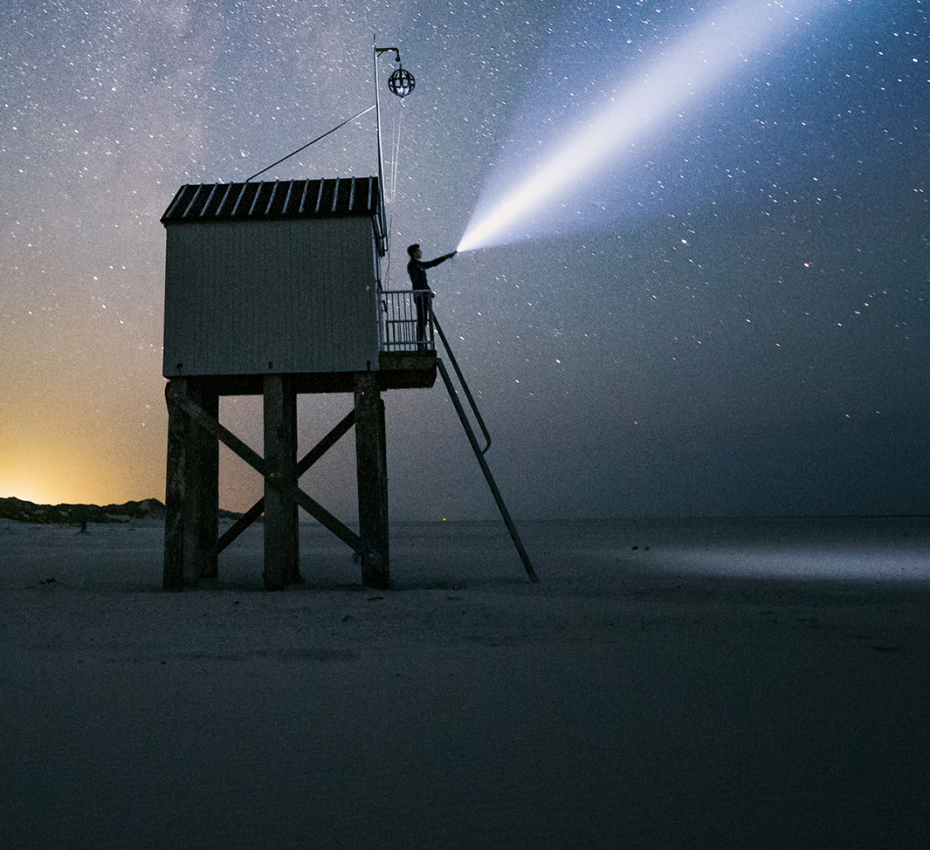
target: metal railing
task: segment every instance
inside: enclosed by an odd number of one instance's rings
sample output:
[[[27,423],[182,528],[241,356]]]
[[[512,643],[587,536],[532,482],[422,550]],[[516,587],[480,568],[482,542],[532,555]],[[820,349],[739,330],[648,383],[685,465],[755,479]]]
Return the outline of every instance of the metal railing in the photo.
[[[538,582],[538,578],[484,456],[491,444],[491,438],[471,392],[439,322],[434,317],[433,322],[470,406],[474,417],[479,426],[486,441],[485,448],[480,448],[477,438],[449,374],[441,358],[437,358],[436,365],[445,385],[477,459],[530,580],[534,583]]]
[[[434,327],[439,337],[486,443],[482,449],[450,375],[441,358],[436,358],[436,366],[448,391],[456,411],[530,580],[535,583],[538,579],[484,456],[491,444],[490,435],[441,326],[432,314],[432,292],[425,290],[380,291],[380,330],[382,351],[435,351]]]
[[[432,295],[431,291],[393,290],[379,293],[381,320],[380,326],[381,346],[382,351],[412,351],[435,350],[432,310]]]

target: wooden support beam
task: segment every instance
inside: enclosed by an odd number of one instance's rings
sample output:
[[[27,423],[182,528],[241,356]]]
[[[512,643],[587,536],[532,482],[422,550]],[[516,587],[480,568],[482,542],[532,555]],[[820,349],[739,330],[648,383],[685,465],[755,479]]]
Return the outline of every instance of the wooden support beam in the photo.
[[[206,415],[197,405],[185,400],[177,404],[187,413],[191,421],[215,436],[268,481],[266,474],[266,462],[261,456],[217,421]],[[305,510],[355,551],[361,551],[361,538],[342,523],[318,503],[300,490],[294,497]],[[343,426],[350,418],[354,421],[354,411],[334,428],[332,433]],[[274,486],[281,486],[280,482],[276,482]],[[352,425],[349,421],[346,431]]]
[[[166,513],[163,587],[167,590],[181,590],[186,585],[196,585],[201,578],[215,578],[217,574],[218,488],[218,443],[196,426],[189,414],[189,408],[195,408],[207,415],[218,415],[218,394],[208,378],[175,378],[166,387],[166,399],[169,415],[169,428],[166,479]]]
[[[221,553],[233,542],[253,523],[261,516],[264,510],[264,498],[261,498],[246,512],[240,517],[235,522],[219,539],[217,544],[218,552]]]
[[[264,418],[265,472],[264,515],[265,587],[269,590],[279,590],[299,580],[298,520],[296,496],[297,486],[297,417],[296,392],[288,375],[271,374],[264,377]]]
[[[193,453],[189,474],[194,491],[189,495],[191,515],[190,522],[192,568],[191,573],[197,579],[216,579],[218,575],[218,550],[217,546],[219,499],[219,443],[213,436],[199,428],[195,428],[190,436]],[[210,378],[198,378],[191,384],[191,395],[203,411],[215,419],[219,417],[219,398]]]
[[[354,408],[321,440],[297,463],[297,470],[298,478],[302,475],[328,451],[355,423],[355,413]],[[261,498],[223,534],[218,543],[218,551],[221,552],[249,527],[264,511],[264,498]],[[314,510],[309,510],[306,504],[301,505],[313,516],[318,512],[316,508],[325,512],[325,509],[313,502]],[[329,520],[320,522],[326,527],[331,529],[328,521],[336,519],[328,514]],[[334,532],[342,539],[342,532]]]
[[[297,503],[310,515],[356,552],[361,553],[363,549],[362,539],[318,503],[301,490],[297,488],[295,496]]]
[[[355,374],[355,391],[357,474],[361,552],[361,579],[363,585],[383,589],[389,587],[389,539],[388,500],[384,406],[381,399],[377,372],[360,372]]]
[[[266,467],[264,459],[234,434],[219,423],[217,419],[210,416],[197,405],[184,397],[177,399],[176,404],[190,417],[191,421],[211,434],[222,442],[261,475],[265,476]],[[172,379],[171,383],[177,380],[191,380],[189,379]]]
[[[199,430],[211,436],[218,453],[218,439],[265,478],[266,495],[215,543],[217,553],[224,548],[264,511],[270,490],[279,494],[278,502],[299,506],[355,551],[362,554],[365,548],[361,537],[297,487],[297,476],[308,469],[355,424],[356,412],[351,410],[300,462],[293,465],[294,474],[269,475],[269,463],[218,421],[218,399],[209,413],[201,405],[202,397],[188,387],[193,378],[174,378],[166,389],[169,411],[169,437],[166,492],[166,535],[164,573],[164,589],[181,590],[185,582],[183,570],[187,569],[183,546],[184,514],[183,506],[188,502],[189,477],[182,473],[189,461],[191,432]],[[296,514],[291,520],[282,520],[291,541],[278,551],[283,552],[285,583],[300,580]],[[285,412],[284,381],[272,394],[278,409],[270,416],[282,426],[285,419],[292,424],[281,432],[293,447],[292,456],[296,456],[296,393],[292,393],[293,407]],[[269,543],[266,511],[266,588],[268,584],[268,555]],[[272,582],[280,581],[280,565],[272,576]],[[269,416],[266,412],[265,425],[269,427]],[[213,537],[215,542],[217,530],[214,526]],[[383,434],[383,404],[381,428]],[[269,441],[266,433],[266,453]]]
[[[174,378],[166,385],[165,392],[168,411],[168,434],[165,502],[166,510],[163,574],[163,589],[170,591],[181,591],[184,586],[184,506],[186,501],[188,436],[193,426],[189,417],[179,402],[187,396],[187,378]]]
[[[353,409],[323,438],[298,462],[298,477],[303,475],[314,464],[348,432],[355,423],[355,410]]]

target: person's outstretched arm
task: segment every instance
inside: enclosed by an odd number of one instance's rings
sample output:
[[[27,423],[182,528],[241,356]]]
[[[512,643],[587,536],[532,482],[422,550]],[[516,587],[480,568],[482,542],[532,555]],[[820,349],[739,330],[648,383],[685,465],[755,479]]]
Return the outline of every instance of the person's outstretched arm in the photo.
[[[436,266],[455,256],[458,252],[453,250],[453,252],[446,254],[429,261],[421,262],[421,265],[425,268],[431,268]]]

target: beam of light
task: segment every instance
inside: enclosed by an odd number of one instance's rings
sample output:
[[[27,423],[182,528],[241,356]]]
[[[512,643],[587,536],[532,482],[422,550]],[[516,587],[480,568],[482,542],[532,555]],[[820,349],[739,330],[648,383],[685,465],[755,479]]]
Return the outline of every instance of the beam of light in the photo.
[[[615,92],[606,106],[547,160],[539,164],[516,187],[491,193],[486,189],[457,248],[459,252],[500,245],[560,232],[561,200],[605,165],[657,134],[670,117],[678,117],[684,108],[714,82],[735,71],[751,55],[804,21],[803,13],[830,0],[746,0],[734,6],[718,9],[636,81]]]

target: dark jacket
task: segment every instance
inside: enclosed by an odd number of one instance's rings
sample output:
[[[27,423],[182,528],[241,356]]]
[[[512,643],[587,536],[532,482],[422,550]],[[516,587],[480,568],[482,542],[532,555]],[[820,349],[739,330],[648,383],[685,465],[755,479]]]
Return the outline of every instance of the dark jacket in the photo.
[[[439,257],[429,261],[418,260],[412,257],[408,263],[407,268],[410,279],[414,290],[429,290],[426,269],[431,268],[438,265],[454,256],[454,252]]]

